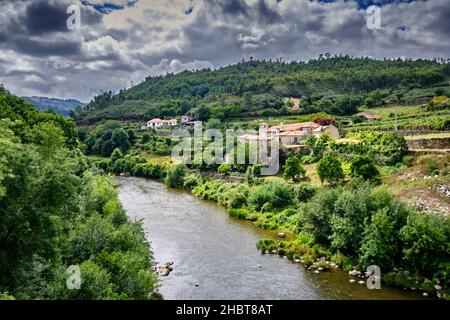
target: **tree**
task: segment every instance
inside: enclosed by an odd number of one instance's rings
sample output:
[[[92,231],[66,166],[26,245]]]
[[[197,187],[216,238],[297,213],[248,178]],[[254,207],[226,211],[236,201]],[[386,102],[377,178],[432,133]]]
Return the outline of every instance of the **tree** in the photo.
[[[213,118],[212,118],[208,120],[205,126],[206,129],[221,129],[222,127],[222,123],[219,119]]]
[[[258,210],[265,208],[269,209],[282,208],[292,203],[292,200],[294,195],[292,187],[284,183],[270,182],[271,183],[266,183],[256,187],[252,193],[250,193],[248,200],[249,205]]]
[[[351,163],[350,170],[350,175],[353,177],[360,177],[365,180],[374,181],[378,181],[380,177],[380,174],[371,157],[363,155],[357,155]]]
[[[175,188],[183,188],[184,183],[184,179],[187,174],[187,169],[185,165],[177,165],[173,166],[168,170],[164,181],[168,187]]]
[[[120,148],[122,152],[127,152],[131,147],[131,145],[129,137],[127,133],[124,129],[120,128],[120,129],[114,131],[112,135],[112,143],[114,148]]]
[[[344,179],[344,174],[341,163],[338,158],[334,155],[330,153],[324,156],[319,162],[317,168],[317,173],[322,183],[327,182],[333,185],[337,184]]]
[[[302,165],[300,158],[296,157],[291,157],[287,159],[284,170],[283,176],[285,180],[289,180],[292,179],[293,181],[297,181],[306,174],[306,172]]]
[[[112,164],[113,164],[118,160],[123,158],[123,154],[121,150],[118,148],[116,148],[111,155],[110,159],[111,163]]]
[[[150,133],[146,132],[147,133],[144,133],[141,140],[141,144],[145,144],[149,143],[152,139],[152,135]]]

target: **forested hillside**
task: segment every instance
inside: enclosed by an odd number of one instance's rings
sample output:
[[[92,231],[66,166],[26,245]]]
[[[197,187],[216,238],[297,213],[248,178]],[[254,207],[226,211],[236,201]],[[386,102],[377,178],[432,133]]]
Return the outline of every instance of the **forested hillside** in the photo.
[[[155,274],[151,271],[152,263],[149,247],[140,224],[129,222],[119,200],[112,180],[99,174],[98,170],[90,166],[80,150],[76,129],[73,122],[53,113],[39,112],[29,103],[2,90],[0,92],[0,299],[146,299],[154,297],[157,280]],[[79,266],[81,281],[79,290],[73,290],[65,284],[73,274],[66,271],[69,266]]]
[[[181,73],[147,78],[144,82],[127,90],[122,90],[117,94],[107,91],[94,98],[85,111],[78,114],[78,121],[82,123],[92,123],[104,118],[112,119],[137,120],[153,117],[168,117],[179,116],[188,112],[192,113],[202,120],[213,118],[225,119],[240,116],[281,115],[293,113],[284,104],[282,97],[296,97],[303,98],[302,109],[295,113],[302,114],[323,111],[338,115],[346,115],[355,112],[357,106],[365,104],[376,104],[382,98],[394,101],[406,96],[411,99],[434,95],[434,90],[449,91],[450,66],[448,61],[412,60],[376,60],[368,58],[353,58],[346,56],[322,58],[306,62],[260,61],[251,60],[214,70],[186,71]],[[415,94],[409,95],[412,90]]]
[[[42,97],[38,97],[34,96],[32,97],[21,97],[24,99],[32,103],[38,110],[43,111],[51,110],[56,113],[66,116],[70,115],[72,110],[73,110],[77,107],[82,107],[86,105],[78,100],[72,99],[66,99],[68,100],[61,99]]]

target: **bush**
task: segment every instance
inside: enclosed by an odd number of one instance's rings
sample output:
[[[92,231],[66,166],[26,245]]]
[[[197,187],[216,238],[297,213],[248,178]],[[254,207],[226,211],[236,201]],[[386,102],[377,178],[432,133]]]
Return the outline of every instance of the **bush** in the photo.
[[[413,166],[414,158],[413,156],[403,156],[402,161],[404,165],[408,167],[412,167]]]
[[[223,194],[220,198],[221,198],[221,204],[226,206],[230,208],[240,208],[246,205],[247,203],[247,199],[249,192],[249,188],[245,185],[237,185],[239,186],[234,186],[230,188],[225,192]]]
[[[291,157],[287,159],[285,166],[283,175],[284,179],[297,181],[298,180],[306,174],[306,172],[301,163],[301,162],[300,158],[296,157]]]
[[[323,243],[330,243],[331,229],[331,218],[334,212],[334,206],[337,199],[338,190],[323,188],[318,191],[305,208],[304,218],[305,222],[304,229],[314,236],[316,242]]]
[[[332,154],[328,154],[322,158],[319,162],[317,168],[317,173],[322,183],[326,181],[333,185],[337,184],[344,179],[344,174],[341,163],[337,157]]]
[[[191,190],[195,187],[201,183],[201,176],[198,174],[189,174],[191,175],[187,175],[184,179],[183,185],[184,189]]]
[[[234,208],[229,211],[229,215],[232,217],[238,218],[244,220],[255,220],[255,217],[249,209],[242,208],[240,209],[236,209]]]
[[[372,159],[368,156],[364,156],[358,155],[352,160],[350,168],[350,175],[353,177],[360,177],[368,181],[379,181],[380,177],[379,171],[374,164]]]
[[[435,274],[442,273],[449,270],[450,258],[450,219],[434,215],[426,215],[419,213],[413,213],[408,216],[407,223],[400,231],[400,238],[404,243],[403,258],[410,268],[427,276],[432,276]],[[447,278],[450,275],[446,274]]]
[[[316,188],[311,185],[307,183],[302,183],[294,188],[297,199],[301,202],[307,202],[314,196],[316,192]]]
[[[257,247],[260,250],[264,253],[267,252],[271,252],[278,249],[278,245],[277,244],[273,239],[269,238],[265,238],[263,239],[262,239],[258,242]]]
[[[184,187],[184,179],[187,174],[187,169],[185,165],[175,165],[171,167],[170,167],[166,175],[165,180],[164,180],[167,186],[171,188],[180,188],[180,189]]]
[[[225,164],[221,164],[218,168],[218,170],[217,168],[218,173],[225,174],[227,175],[228,174],[231,172],[231,166],[227,164],[223,163]]]
[[[268,209],[283,208],[292,203],[293,195],[293,189],[289,185],[282,183],[274,182],[271,182],[255,187],[253,191],[249,194],[248,202],[255,210],[260,211],[265,205]]]

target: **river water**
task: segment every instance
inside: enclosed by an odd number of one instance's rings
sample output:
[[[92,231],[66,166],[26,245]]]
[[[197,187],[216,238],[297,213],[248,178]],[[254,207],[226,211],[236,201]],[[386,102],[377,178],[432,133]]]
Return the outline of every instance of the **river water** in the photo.
[[[421,299],[420,294],[391,288],[383,288],[379,290],[368,290],[365,285],[351,284],[346,273],[338,271],[316,274],[277,256],[261,254],[256,248],[257,241],[266,236],[266,232],[257,228],[248,222],[230,218],[225,210],[214,203],[204,201],[185,192],[169,189],[159,182],[138,178],[122,177],[117,179],[119,184],[119,197],[130,218],[134,220],[143,220],[143,224],[154,253],[155,260],[161,265],[170,262],[174,262],[174,271],[167,277],[162,278],[160,290],[165,300],[184,299],[189,300],[212,299],[219,300],[242,299],[388,299]]]

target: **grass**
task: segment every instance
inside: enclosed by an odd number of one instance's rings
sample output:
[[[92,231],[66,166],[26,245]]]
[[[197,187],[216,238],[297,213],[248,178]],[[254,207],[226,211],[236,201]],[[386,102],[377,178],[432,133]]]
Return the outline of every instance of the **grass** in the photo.
[[[414,140],[425,139],[444,138],[449,138],[450,140],[450,132],[444,132],[442,133],[435,133],[418,135],[410,136],[405,136],[405,139],[408,140]]]
[[[306,172],[305,177],[305,178],[293,184],[299,184],[305,182],[309,183],[314,186],[321,186],[322,184],[316,172],[317,164],[311,164],[307,165],[303,165],[304,168]],[[263,178],[267,181],[284,182],[286,181],[280,176],[268,176]]]
[[[361,111],[371,113],[376,115],[384,119],[385,118],[389,118],[389,116],[393,114],[398,113],[399,116],[407,114],[412,114],[419,113],[420,111],[420,106],[416,105],[417,106],[392,106],[373,108],[362,108]]]
[[[159,156],[146,153],[147,154],[142,154],[143,158],[147,160],[149,164],[153,165],[157,165],[159,164],[161,165],[168,164],[172,163],[172,159],[171,156]]]

